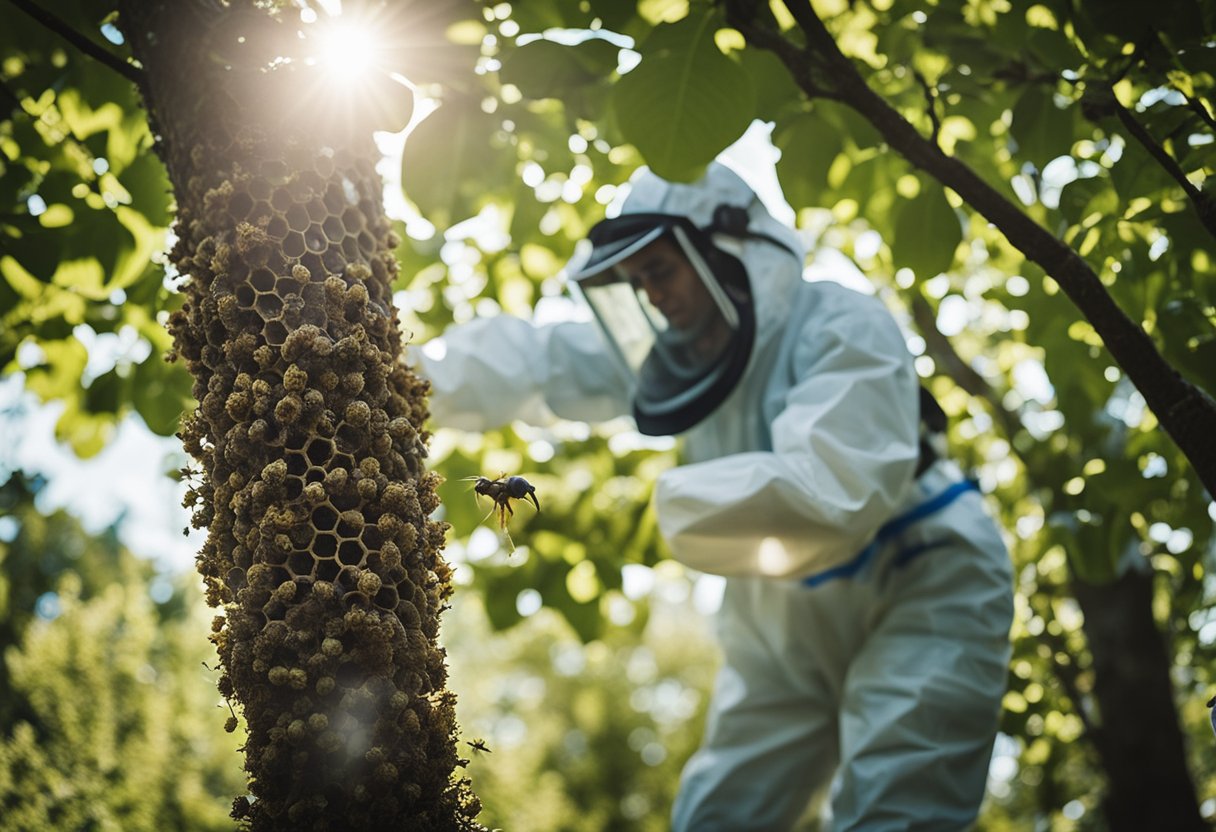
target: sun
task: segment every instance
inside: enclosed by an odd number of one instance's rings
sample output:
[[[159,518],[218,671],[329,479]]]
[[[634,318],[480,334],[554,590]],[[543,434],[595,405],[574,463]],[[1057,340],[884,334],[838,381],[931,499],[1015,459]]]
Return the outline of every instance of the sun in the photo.
[[[365,79],[376,66],[377,57],[383,46],[378,35],[372,27],[363,23],[338,17],[318,24],[314,35],[317,47],[315,55],[316,61],[334,83],[348,85],[355,84]]]

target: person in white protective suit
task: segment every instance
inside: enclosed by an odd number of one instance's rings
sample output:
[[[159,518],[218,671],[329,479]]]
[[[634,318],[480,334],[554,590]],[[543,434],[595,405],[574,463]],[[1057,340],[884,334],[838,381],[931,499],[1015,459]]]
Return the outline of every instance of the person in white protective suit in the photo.
[[[1010,653],[1012,585],[1008,554],[973,485],[953,463],[932,453],[922,423],[937,407],[923,395],[900,330],[880,301],[830,282],[803,282],[804,252],[793,232],[772,217],[738,175],[716,163],[694,184],[670,184],[645,170],[635,177],[620,213],[591,230],[589,251],[566,269],[597,320],[540,326],[506,315],[479,320],[444,333],[444,350],[424,350],[420,369],[431,381],[436,424],[483,431],[517,418],[542,423],[553,416],[595,422],[631,412],[643,434],[682,436],[682,464],[660,475],[654,497],[660,528],[676,559],[694,569],[728,578],[717,628],[725,659],[713,695],[704,742],[685,768],[673,813],[673,829],[699,832],[789,829],[830,790],[835,830],[965,829],[976,817],[984,791]]]

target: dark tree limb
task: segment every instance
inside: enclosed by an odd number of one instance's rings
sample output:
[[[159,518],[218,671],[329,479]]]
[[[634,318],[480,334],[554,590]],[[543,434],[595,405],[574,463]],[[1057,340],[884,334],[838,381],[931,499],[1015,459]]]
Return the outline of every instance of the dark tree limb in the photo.
[[[13,115],[23,110],[19,97],[13,91],[7,84],[0,80],[0,121],[5,121],[13,117]]]
[[[992,414],[1010,441],[1024,428],[1018,416],[1005,408],[998,394],[987,381],[959,355],[947,337],[937,328],[935,311],[924,298],[917,293],[912,297],[911,310],[914,323],[926,343],[926,352],[934,361],[938,368],[968,394],[987,403]]]
[[[913,75],[921,86],[926,102],[926,111],[931,123],[931,134],[930,139],[935,146],[940,143],[939,139],[941,124],[937,111],[938,97],[936,93],[936,87],[930,84],[925,76],[917,70],[913,70]]]
[[[1185,95],[1179,91],[1183,96],[1189,108],[1194,112],[1212,129],[1216,131],[1216,119],[1206,106],[1200,99]]]
[[[1133,113],[1115,99],[1113,103],[1114,112],[1123,126],[1158,163],[1181,187],[1195,208],[1203,225],[1216,238],[1216,204],[1193,183],[1189,179],[1177,162],[1135,117]]]
[[[740,31],[747,41],[778,56],[794,76],[794,80],[811,98],[838,99],[837,94],[812,62],[804,60],[805,54],[777,31],[757,22],[748,3],[726,2],[727,23]]]
[[[944,185],[950,187],[1006,236],[1010,243],[1054,279],[1100,335],[1110,353],[1144,397],[1160,423],[1191,463],[1208,492],[1216,495],[1216,401],[1191,383],[1163,358],[1150,336],[1117,305],[1091,266],[1070,247],[1040,225],[963,163],[925,138],[883,98],[871,89],[851,60],[841,53],[834,39],[809,4],[785,0],[807,39],[807,49],[779,54],[797,80],[808,76],[812,64],[829,76],[840,99],[866,118],[883,136],[889,146]]]
[[[1081,672],[1075,663],[1064,663],[1057,658],[1058,654],[1072,655],[1063,636],[1051,633],[1046,626],[1037,638],[1045,646],[1052,652],[1051,665],[1054,675],[1063,687],[1065,694],[1073,704],[1073,710],[1081,721],[1084,733],[1092,741],[1099,728],[1090,716],[1084,705],[1085,696],[1081,691],[1079,680]]]
[[[136,67],[122,60],[109,52],[99,44],[77,31],[56,15],[42,8],[30,0],[7,0],[11,4],[44,27],[63,38],[84,54],[96,60],[141,87],[143,83],[143,73]]]

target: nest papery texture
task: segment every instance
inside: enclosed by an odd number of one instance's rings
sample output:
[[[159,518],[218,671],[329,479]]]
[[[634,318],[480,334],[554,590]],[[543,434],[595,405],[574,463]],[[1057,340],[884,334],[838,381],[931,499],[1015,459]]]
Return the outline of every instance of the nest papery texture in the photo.
[[[179,196],[179,238],[171,258],[186,280],[184,305],[169,321],[177,352],[192,373],[199,409],[183,419],[181,437],[202,468],[202,481],[187,497],[208,537],[198,560],[210,603],[223,608],[213,633],[221,660],[220,691],[242,710],[248,729],[246,760],[254,801],[238,797],[233,813],[256,829],[461,828],[477,811],[466,784],[452,777],[457,764],[453,697],[445,691],[445,655],[436,642],[441,605],[450,592],[450,572],[441,554],[446,526],[428,518],[437,506],[436,476],[426,471],[425,384],[399,361],[402,344],[390,293],[396,242],[381,209],[381,184],[369,155],[287,142],[282,150],[255,136],[243,136],[224,149],[198,144],[190,151],[195,172],[210,158],[227,162],[211,176],[191,175]]]
[[[245,719],[249,795],[236,798],[232,815],[253,830],[477,830],[478,803],[458,769],[453,695],[446,690],[445,654],[437,643],[440,613],[451,591],[450,572],[441,552],[447,525],[433,521],[438,477],[426,471],[426,384],[401,362],[403,343],[391,297],[396,241],[384,214],[371,125],[334,95],[326,97],[274,59],[295,33],[262,4],[241,0],[225,4],[119,0],[120,23],[143,70],[142,90],[156,144],[171,179],[178,208],[171,261],[182,278],[183,306],[169,318],[175,351],[193,376],[198,409],[182,418],[180,437],[203,471],[187,497],[195,526],[209,531],[197,561],[211,604],[221,608],[212,633],[220,658],[219,690]]]

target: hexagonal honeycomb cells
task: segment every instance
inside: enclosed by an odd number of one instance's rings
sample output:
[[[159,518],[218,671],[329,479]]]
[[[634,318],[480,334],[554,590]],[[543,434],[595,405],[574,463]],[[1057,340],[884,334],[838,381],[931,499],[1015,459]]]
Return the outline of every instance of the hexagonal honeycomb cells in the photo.
[[[213,628],[223,670],[219,689],[242,708],[248,727],[247,764],[255,801],[238,800],[233,813],[255,830],[310,820],[306,828],[458,828],[470,828],[477,809],[465,783],[451,776],[457,765],[454,715],[443,652],[436,644],[440,608],[450,592],[450,572],[441,555],[445,526],[432,520],[437,477],[426,472],[425,383],[400,363],[401,339],[390,297],[395,242],[380,207],[380,182],[370,158],[321,148],[260,162],[238,141],[237,161],[187,179],[174,260],[188,280],[184,307],[170,318],[177,351],[189,363],[199,408],[183,420],[181,437],[204,468],[204,480],[188,496],[197,525],[210,531],[198,561],[212,603],[225,609]],[[227,147],[215,157],[230,160],[235,152]]]

